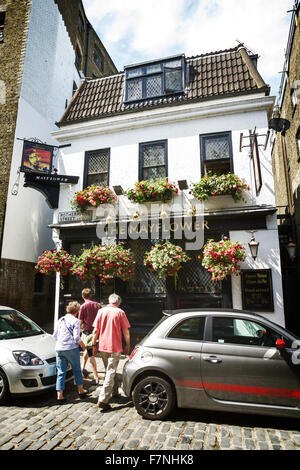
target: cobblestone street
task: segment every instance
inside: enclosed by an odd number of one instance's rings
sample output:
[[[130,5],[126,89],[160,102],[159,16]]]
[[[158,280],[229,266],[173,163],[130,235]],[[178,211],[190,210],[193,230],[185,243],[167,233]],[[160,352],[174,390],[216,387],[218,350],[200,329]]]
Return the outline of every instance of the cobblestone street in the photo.
[[[92,374],[84,381],[90,395],[84,400],[79,400],[72,382],[67,385],[66,392],[67,403],[57,406],[55,399],[55,391],[34,397],[12,398],[8,406],[0,406],[0,450],[128,450],[174,450],[178,451],[209,450],[300,450],[300,421],[269,417],[205,412],[198,410],[176,409],[167,421],[147,421],[137,414],[132,404],[123,394],[111,402],[113,410],[102,412],[97,406],[98,387],[90,384]],[[97,358],[100,381],[102,383],[105,371]],[[124,363],[124,359],[120,365],[120,372]]]

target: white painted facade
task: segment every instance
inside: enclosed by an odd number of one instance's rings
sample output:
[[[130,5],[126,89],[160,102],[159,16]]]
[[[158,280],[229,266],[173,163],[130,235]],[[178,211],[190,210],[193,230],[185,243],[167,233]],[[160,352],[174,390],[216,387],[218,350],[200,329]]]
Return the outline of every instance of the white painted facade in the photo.
[[[63,113],[66,105],[66,101],[72,99],[73,81],[79,86],[80,80],[75,64],[75,54],[64,23],[57,6],[53,0],[33,0],[32,5],[28,38],[19,104],[14,146],[12,159],[2,253],[2,258],[36,263],[38,255],[45,249],[53,247],[51,232],[48,226],[53,216],[53,210],[49,208],[43,195],[33,189],[23,187],[24,179],[24,173],[20,174],[17,196],[12,195],[12,191],[18,179],[18,170],[20,166],[23,146],[23,142],[17,139],[37,138],[50,145],[58,145],[52,133],[56,128],[55,123]],[[54,167],[58,162],[54,160]]]
[[[232,135],[234,173],[246,180],[251,188],[246,197],[246,202],[235,203],[231,197],[209,198],[204,208],[206,212],[212,213],[216,211],[247,208],[254,211],[266,207],[275,207],[274,187],[270,148],[264,149],[259,146],[263,186],[258,196],[256,196],[252,164],[247,147],[239,152],[240,134],[249,135],[249,129],[256,129],[258,134],[265,135],[268,129],[268,114],[273,105],[274,98],[257,93],[238,97],[226,98],[144,111],[68,125],[53,133],[53,137],[62,144],[71,143],[71,147],[63,149],[59,161],[59,173],[80,176],[78,185],[61,185],[59,207],[54,213],[53,224],[58,224],[58,213],[71,210],[70,202],[75,192],[82,189],[85,158],[85,151],[110,148],[110,167],[109,184],[111,188],[116,185],[121,185],[124,190],[131,188],[138,179],[139,157],[139,144],[152,141],[168,140],[168,176],[170,183],[185,179],[189,183],[198,182],[201,176],[199,135],[204,134],[231,131]],[[248,244],[252,234],[244,231],[230,231],[230,238],[244,243],[247,253],[247,257],[240,267],[244,269],[258,269],[267,268],[272,270],[274,301],[274,313],[262,313],[269,319],[284,326],[284,318],[280,263],[280,256],[276,217],[276,213],[267,217],[267,229],[256,231],[255,236],[260,245],[258,257],[255,262],[250,255]],[[232,277],[232,294],[233,308],[242,308],[241,279]],[[125,196],[119,196],[119,204],[131,205],[125,201]],[[183,200],[193,202],[186,189]],[[174,199],[182,200],[181,192]],[[264,143],[264,136],[258,143]]]

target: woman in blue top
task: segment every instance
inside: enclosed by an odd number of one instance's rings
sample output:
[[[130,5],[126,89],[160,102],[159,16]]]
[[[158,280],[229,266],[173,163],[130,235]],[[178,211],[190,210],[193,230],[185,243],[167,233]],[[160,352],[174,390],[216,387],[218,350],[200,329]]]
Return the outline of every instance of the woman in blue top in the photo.
[[[83,398],[87,393],[87,391],[83,389],[83,380],[80,362],[80,351],[79,346],[81,346],[83,352],[86,348],[80,337],[80,322],[76,317],[80,309],[80,304],[77,302],[70,302],[66,309],[67,312],[65,316],[59,319],[55,328],[53,336],[56,341],[57,382],[56,380],[57,402],[61,404],[65,402],[64,394],[65,382],[68,365],[69,363],[71,364],[74,376],[74,382],[78,389],[79,398]]]

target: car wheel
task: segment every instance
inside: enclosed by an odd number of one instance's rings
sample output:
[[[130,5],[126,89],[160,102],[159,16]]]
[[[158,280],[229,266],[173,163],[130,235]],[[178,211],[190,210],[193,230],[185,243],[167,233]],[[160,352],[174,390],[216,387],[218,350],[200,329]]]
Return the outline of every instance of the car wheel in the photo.
[[[9,386],[7,378],[5,374],[0,369],[0,405],[5,403],[9,397],[10,393],[9,392]]]
[[[144,417],[151,420],[162,419],[166,418],[171,412],[175,404],[175,399],[172,387],[168,381],[160,377],[153,376],[149,376],[138,382],[133,391],[133,402],[138,413]]]

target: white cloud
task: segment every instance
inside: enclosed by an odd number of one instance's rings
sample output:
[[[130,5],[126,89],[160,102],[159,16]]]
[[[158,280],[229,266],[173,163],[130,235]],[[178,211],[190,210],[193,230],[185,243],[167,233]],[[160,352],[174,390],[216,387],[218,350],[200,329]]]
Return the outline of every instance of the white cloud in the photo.
[[[286,11],[292,8],[293,0],[132,0],[83,0],[87,15],[119,69],[126,65],[144,60],[158,58],[177,53],[185,52],[187,56],[235,47],[237,38],[254,52],[260,54],[259,69],[266,82],[278,81],[280,77],[278,73],[282,68],[284,59],[283,55],[286,45],[290,18]]]

